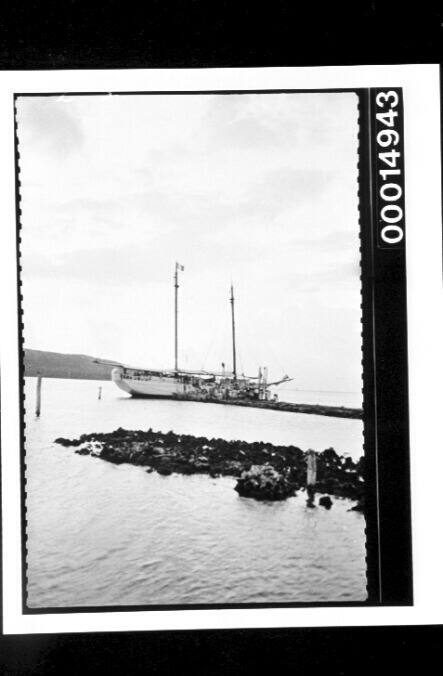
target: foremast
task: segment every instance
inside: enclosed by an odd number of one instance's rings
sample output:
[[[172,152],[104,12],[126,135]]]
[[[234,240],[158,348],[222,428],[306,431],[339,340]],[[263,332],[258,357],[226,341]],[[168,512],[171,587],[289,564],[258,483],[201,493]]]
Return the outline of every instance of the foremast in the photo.
[[[231,283],[231,292],[230,301],[231,305],[232,325],[232,339],[233,361],[233,377],[235,381],[237,379],[236,356],[236,351],[235,328],[235,320],[234,301],[235,303],[233,287]]]
[[[178,291],[179,287],[178,280],[178,271],[184,271],[184,266],[176,262],[175,268],[174,281],[174,346],[174,369],[176,376],[178,373]]]

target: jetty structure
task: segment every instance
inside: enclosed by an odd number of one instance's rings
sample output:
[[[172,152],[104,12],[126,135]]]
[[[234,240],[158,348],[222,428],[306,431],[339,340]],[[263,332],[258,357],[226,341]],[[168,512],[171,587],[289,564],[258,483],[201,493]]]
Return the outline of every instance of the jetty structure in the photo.
[[[232,401],[236,400],[265,402],[271,400],[270,387],[292,380],[286,375],[276,382],[268,383],[267,368],[259,368],[258,376],[247,376],[238,373],[236,355],[235,318],[235,307],[234,288],[231,283],[230,293],[232,338],[232,371],[227,371],[223,362],[221,371],[191,370],[181,369],[179,365],[178,336],[178,306],[179,272],[184,271],[184,267],[176,262],[174,279],[174,370],[159,370],[147,368],[137,368],[124,365],[115,366],[112,370],[111,377],[115,384],[133,397],[152,398],[175,398],[205,401]]]
[[[292,380],[287,374],[275,382],[268,382],[268,367],[260,367],[257,376],[248,376],[238,373],[236,349],[235,301],[233,284],[231,284],[229,300],[231,307],[232,355],[232,370],[228,371],[224,362],[220,371],[188,370],[179,367],[178,319],[179,315],[178,299],[179,281],[179,272],[184,272],[184,266],[176,262],[173,279],[174,297],[174,368],[163,370],[97,361],[112,366],[111,379],[121,389],[129,394],[134,398],[169,399],[204,402],[260,408],[297,413],[304,413],[346,418],[359,419],[363,417],[362,409],[318,404],[300,404],[278,401],[277,393],[272,394],[270,388]]]

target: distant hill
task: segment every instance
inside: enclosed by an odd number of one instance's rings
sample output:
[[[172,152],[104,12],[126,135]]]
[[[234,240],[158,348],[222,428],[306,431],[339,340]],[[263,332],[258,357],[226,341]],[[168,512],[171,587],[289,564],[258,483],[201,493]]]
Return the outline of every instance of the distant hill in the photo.
[[[98,380],[110,380],[113,366],[119,364],[110,360],[103,360],[110,364],[102,364],[93,362],[96,358],[85,355],[66,354],[29,349],[25,349],[24,364],[24,376],[36,376],[40,375],[44,377],[55,378],[89,379]]]

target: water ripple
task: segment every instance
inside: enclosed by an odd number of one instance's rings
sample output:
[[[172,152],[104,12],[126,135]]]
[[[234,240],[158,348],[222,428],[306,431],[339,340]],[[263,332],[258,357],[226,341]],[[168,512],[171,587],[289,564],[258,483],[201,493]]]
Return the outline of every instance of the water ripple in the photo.
[[[31,607],[59,606],[213,603],[293,602],[365,600],[366,594],[364,520],[360,513],[348,512],[349,502],[335,499],[332,510],[307,510],[303,493],[282,503],[260,503],[237,496],[234,478],[214,479],[200,475],[163,477],[132,466],[115,466],[97,459],[76,455],[72,449],[54,446],[53,439],[59,436],[75,436],[86,431],[114,429],[120,425],[129,428],[152,428],[223,436],[223,430],[250,440],[258,433],[277,443],[302,443],[298,437],[311,442],[312,423],[295,415],[282,414],[276,427],[265,426],[258,410],[238,419],[227,419],[225,407],[175,406],[171,414],[170,402],[129,402],[116,398],[112,384],[103,384],[103,401],[91,397],[91,383],[56,380],[44,383],[45,406],[51,407],[52,416],[27,421],[28,598]],[[317,419],[316,440],[323,435],[325,448],[341,438],[344,451],[355,447],[360,421]]]

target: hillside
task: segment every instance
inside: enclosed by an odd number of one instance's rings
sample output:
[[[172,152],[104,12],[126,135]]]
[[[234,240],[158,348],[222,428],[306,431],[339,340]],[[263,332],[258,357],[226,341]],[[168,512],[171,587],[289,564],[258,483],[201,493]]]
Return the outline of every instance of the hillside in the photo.
[[[94,363],[95,357],[84,355],[66,354],[29,349],[25,349],[24,364],[24,376],[35,376],[40,375],[44,377],[57,378],[87,379],[100,380],[109,380],[111,377],[111,371],[114,365],[119,363],[108,360],[110,365],[104,364]]]

